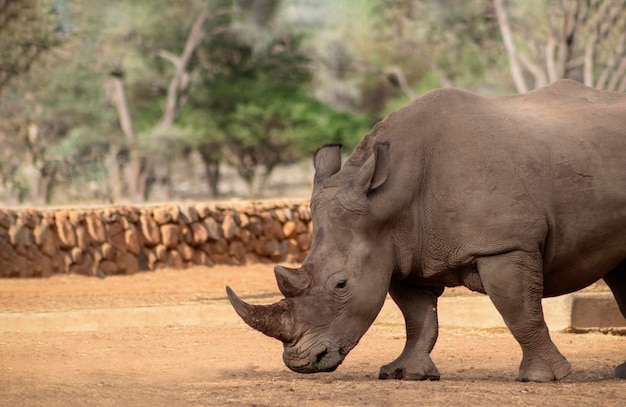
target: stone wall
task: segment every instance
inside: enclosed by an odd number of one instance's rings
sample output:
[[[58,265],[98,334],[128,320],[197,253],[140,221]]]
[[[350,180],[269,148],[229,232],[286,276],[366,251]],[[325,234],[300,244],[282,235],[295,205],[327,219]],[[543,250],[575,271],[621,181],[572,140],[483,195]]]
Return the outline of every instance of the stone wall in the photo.
[[[128,206],[81,209],[0,209],[0,277],[43,277],[58,273],[73,273],[102,277],[115,274],[131,274],[141,270],[153,270],[165,267],[180,269],[193,265],[240,264],[259,262],[302,262],[311,244],[311,222],[308,202],[283,201],[279,202],[209,203],[182,204],[157,206]]]

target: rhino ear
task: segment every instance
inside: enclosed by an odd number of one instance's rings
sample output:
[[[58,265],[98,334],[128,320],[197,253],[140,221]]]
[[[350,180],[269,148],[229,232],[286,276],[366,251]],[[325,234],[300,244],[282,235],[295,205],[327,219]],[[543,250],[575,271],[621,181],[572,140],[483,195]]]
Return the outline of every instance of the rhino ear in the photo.
[[[374,152],[361,167],[355,176],[355,185],[365,193],[367,193],[383,185],[387,179],[389,174],[389,142],[377,142],[374,148]]]
[[[314,186],[338,172],[341,168],[341,144],[327,144],[316,151],[314,158],[314,169],[315,167]]]

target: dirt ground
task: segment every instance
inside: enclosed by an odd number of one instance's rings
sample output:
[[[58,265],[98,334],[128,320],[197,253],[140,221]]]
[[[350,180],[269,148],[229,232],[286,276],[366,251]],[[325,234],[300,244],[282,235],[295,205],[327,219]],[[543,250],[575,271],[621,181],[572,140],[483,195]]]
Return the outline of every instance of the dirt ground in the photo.
[[[379,366],[392,360],[400,353],[404,343],[404,328],[397,311],[388,303],[372,327],[336,372],[312,375],[293,374],[281,363],[282,344],[255,332],[238,319],[226,300],[224,286],[228,284],[251,303],[275,301],[277,292],[270,265],[256,265],[244,267],[195,268],[182,271],[168,270],[101,279],[70,275],[28,280],[0,280],[0,314],[26,312],[63,316],[63,311],[100,309],[114,310],[200,304],[210,308],[211,314],[203,323],[192,325],[147,326],[136,328],[121,327],[94,331],[64,332],[4,333],[0,326],[0,406],[328,406],[465,405],[626,406],[626,380],[612,379],[613,367],[626,358],[626,338],[598,333],[577,334],[553,332],[553,339],[573,366],[573,373],[560,382],[547,384],[521,383],[516,380],[521,351],[509,332],[501,330],[442,329],[432,356],[443,377],[437,382],[380,381],[376,379]],[[452,290],[443,295],[470,295],[462,290]]]

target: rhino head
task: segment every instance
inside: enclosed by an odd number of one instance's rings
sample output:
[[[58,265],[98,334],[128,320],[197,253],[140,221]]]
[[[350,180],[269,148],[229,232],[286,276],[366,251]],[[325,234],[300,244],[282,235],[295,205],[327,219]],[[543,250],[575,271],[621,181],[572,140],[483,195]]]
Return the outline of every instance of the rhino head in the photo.
[[[377,219],[372,210],[372,197],[386,183],[389,170],[389,144],[377,143],[374,152],[360,162],[350,161],[341,169],[340,145],[329,145],[319,149],[314,158],[315,170],[314,184],[311,202],[311,217],[314,224],[311,249],[301,267],[296,269],[278,266],[274,269],[279,289],[285,298],[272,305],[253,305],[245,303],[227,286],[227,291],[231,304],[242,319],[253,328],[284,343],[283,361],[291,370],[302,373],[327,372],[335,370],[372,324],[384,302],[393,269],[393,249],[382,219]]]

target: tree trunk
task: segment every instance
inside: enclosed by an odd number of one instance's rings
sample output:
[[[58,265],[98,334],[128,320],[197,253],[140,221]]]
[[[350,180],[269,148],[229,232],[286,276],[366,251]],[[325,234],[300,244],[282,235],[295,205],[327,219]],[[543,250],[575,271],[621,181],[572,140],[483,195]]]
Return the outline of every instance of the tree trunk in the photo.
[[[521,93],[528,91],[528,87],[524,78],[518,59],[517,51],[513,40],[510,27],[508,22],[508,18],[505,11],[501,0],[493,0],[494,7],[505,47],[508,56],[512,77],[518,92]]]
[[[129,160],[123,171],[124,177],[126,181],[127,190],[127,194],[130,201],[135,203],[143,201],[144,187],[139,181],[145,177],[143,161],[138,143],[137,137],[134,131],[131,112],[128,105],[123,82],[123,72],[117,72],[111,75],[112,93],[110,96],[117,110],[121,128],[126,140],[129,151]]]
[[[110,144],[109,149],[104,158],[104,163],[107,174],[108,198],[111,202],[121,202],[123,195],[122,176],[120,172],[118,157],[120,147],[116,144]]]
[[[198,149],[205,167],[205,171],[207,178],[209,189],[213,198],[217,198],[219,195],[220,162],[219,157],[214,153],[217,149],[210,145],[204,145],[198,148]]]

